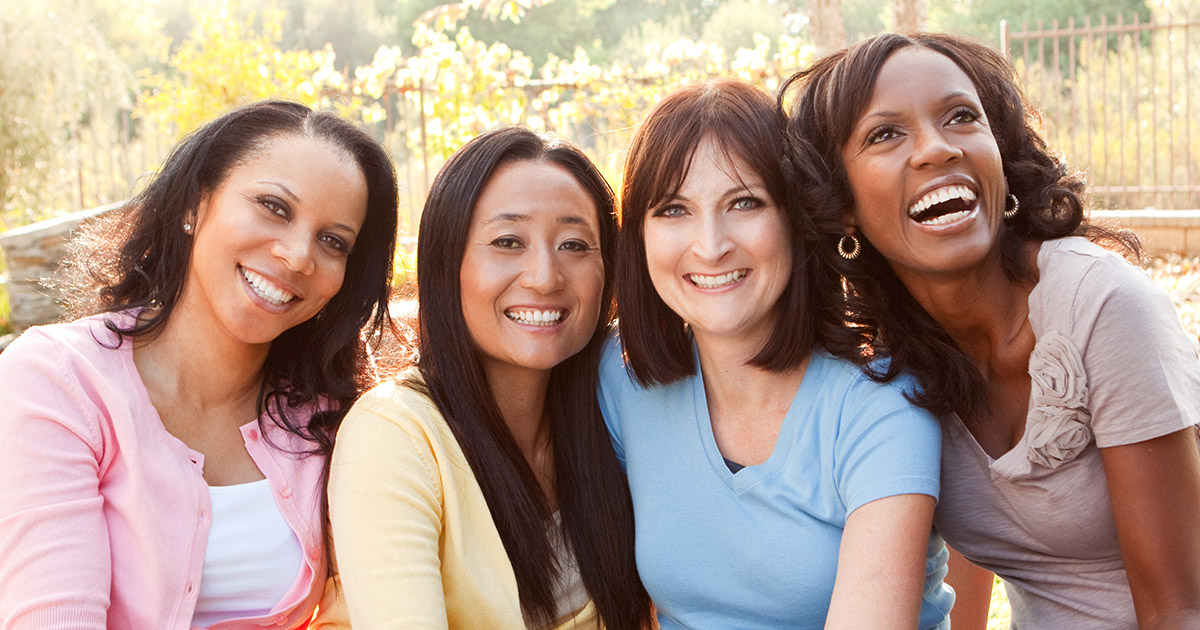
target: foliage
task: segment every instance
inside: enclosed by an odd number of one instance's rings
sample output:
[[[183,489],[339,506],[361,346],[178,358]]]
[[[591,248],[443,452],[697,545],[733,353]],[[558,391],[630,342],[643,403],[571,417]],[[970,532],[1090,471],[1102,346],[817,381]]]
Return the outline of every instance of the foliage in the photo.
[[[96,126],[108,126],[128,102],[132,82],[119,55],[93,20],[108,3],[82,7],[68,0],[48,0],[44,2],[0,2],[0,127],[0,231],[72,210],[70,187],[65,186],[62,175],[69,170],[69,161],[80,157],[69,153],[70,141]]]
[[[311,106],[318,104],[319,98],[312,76],[332,63],[332,52],[281,51],[278,46],[282,38],[283,11],[269,6],[260,11],[243,11],[239,0],[223,0],[199,9],[190,38],[173,51],[164,50],[163,62],[168,70],[138,72],[144,88],[137,105],[137,115],[174,124],[180,135],[187,133],[229,108],[261,98],[280,97],[299,101]]]

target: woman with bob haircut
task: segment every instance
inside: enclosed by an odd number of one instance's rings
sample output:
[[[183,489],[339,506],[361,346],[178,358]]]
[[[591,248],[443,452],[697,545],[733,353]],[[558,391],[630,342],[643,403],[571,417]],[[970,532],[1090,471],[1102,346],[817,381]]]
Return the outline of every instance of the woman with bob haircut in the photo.
[[[350,622],[365,629],[580,628],[636,629],[650,625],[650,605],[634,565],[632,512],[627,486],[611,449],[596,400],[596,372],[603,339],[612,315],[612,256],[616,228],[611,189],[585,155],[575,147],[519,128],[503,128],[481,135],[457,150],[435,178],[423,211],[418,240],[418,359],[414,367],[371,391],[357,403],[339,432],[328,485],[332,528]]]
[[[1012,608],[1013,628],[1200,628],[1200,539],[1193,530],[1200,519],[1200,461],[1195,426],[1200,420],[1200,371],[1195,342],[1184,334],[1171,301],[1143,273],[1096,241],[1137,253],[1137,239],[1089,225],[1084,217],[1084,180],[1048,150],[1006,59],[980,43],[944,34],[885,34],[826,57],[793,77],[789,136],[796,153],[827,164],[826,187],[808,196],[823,237],[822,255],[845,277],[849,327],[874,354],[889,357],[890,364],[868,368],[869,375],[883,382],[910,371],[921,385],[909,397],[925,408],[943,415],[942,494],[935,515],[935,530],[971,563],[952,562],[950,576],[961,599],[954,616],[954,630],[985,627],[993,573],[1003,578]]]
[[[7,408],[0,418],[0,558],[0,625],[7,629],[307,627],[323,595],[329,596],[322,493],[324,472],[335,429],[352,402],[370,381],[364,332],[378,334],[385,327],[397,217],[397,185],[390,161],[381,146],[342,118],[294,103],[266,101],[235,109],[198,129],[177,146],[140,196],[88,229],[73,252],[69,297],[79,320],[28,329],[0,355],[0,396]]]
[[[811,166],[784,160],[783,121],[771,98],[749,83],[723,79],[681,88],[667,95],[640,125],[629,148],[623,182],[617,264],[619,340],[608,343],[601,365],[601,405],[617,453],[627,472],[635,511],[637,566],[663,628],[945,628],[953,595],[942,583],[946,549],[931,533],[931,520],[938,489],[938,422],[906,401],[898,385],[876,383],[829,349],[856,353],[832,303],[838,278],[812,257],[811,227],[792,201],[792,182],[809,182]]]

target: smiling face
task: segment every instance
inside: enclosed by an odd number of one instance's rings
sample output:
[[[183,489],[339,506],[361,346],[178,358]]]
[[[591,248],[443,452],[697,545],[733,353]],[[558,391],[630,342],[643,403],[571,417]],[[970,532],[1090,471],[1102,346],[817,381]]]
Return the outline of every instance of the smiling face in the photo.
[[[999,264],[997,244],[1002,227],[1006,188],[1000,154],[976,90],[969,77],[950,59],[927,48],[909,47],[895,52],[882,66],[870,101],[841,152],[856,206],[850,219],[908,285],[914,278],[959,273],[981,264]]]
[[[460,271],[461,299],[466,326],[489,374],[516,368],[547,372],[582,349],[596,330],[604,281],[604,271],[596,204],[568,171],[550,163],[520,161],[502,165],[495,170],[475,204]]]
[[[365,179],[357,164],[344,151],[325,141],[293,135],[267,139],[262,147],[230,170],[223,183],[203,196],[194,218],[194,243],[181,307],[199,318],[210,334],[225,334],[242,344],[268,344],[282,333],[316,315],[341,288],[348,256],[366,216],[368,192]]]
[[[791,275],[791,246],[783,216],[758,173],[733,155],[728,157],[710,137],[705,139],[695,148],[687,174],[676,194],[649,209],[643,222],[648,271],[652,282],[661,300],[690,326],[700,344],[715,335],[747,343],[754,353],[761,348],[773,326],[779,300]]]

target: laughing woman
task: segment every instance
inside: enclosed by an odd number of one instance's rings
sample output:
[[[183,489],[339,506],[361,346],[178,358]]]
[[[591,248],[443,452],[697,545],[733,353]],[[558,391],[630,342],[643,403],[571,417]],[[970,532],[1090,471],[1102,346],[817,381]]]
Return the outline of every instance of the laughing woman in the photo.
[[[1015,628],[1200,628],[1200,458],[1195,427],[1200,420],[1200,363],[1168,297],[1134,266],[1082,236],[1114,237],[1084,222],[1081,178],[1048,152],[1005,59],[984,45],[952,36],[887,34],[826,58],[792,80],[797,92],[790,125],[802,153],[810,145],[831,169],[828,188],[812,198],[829,253],[849,282],[849,316],[863,343],[891,357],[891,370],[873,375],[885,381],[904,369],[916,374],[923,389],[913,397],[924,407],[945,414],[941,497],[934,520],[939,534],[974,565],[955,565],[950,576],[963,601],[982,604],[955,608],[954,630],[984,628],[993,572],[1005,579]]]
[[[381,146],[343,119],[293,103],[263,102],[232,111],[196,131],[178,146],[143,193],[95,232],[73,267],[79,275],[75,299],[99,298],[89,317],[28,330],[0,355],[0,541],[0,627],[7,629],[149,629],[307,627],[327,583],[321,480],[335,428],[368,379],[363,327],[379,332],[384,325],[396,224],[397,188],[390,161]]]
[[[720,80],[673,91],[650,113],[633,138],[625,166],[618,264],[620,345],[609,343],[601,367],[601,403],[617,452],[628,473],[636,518],[637,566],[664,628],[943,628],[953,596],[942,583],[945,547],[929,535],[938,488],[937,420],[907,402],[898,387],[869,381],[854,364],[826,351],[856,352],[830,303],[838,278],[811,261],[812,233],[792,199],[781,139],[782,123],[771,98],[747,83]]]
[[[526,129],[506,128],[482,135],[458,150],[435,179],[423,211],[418,241],[419,357],[415,368],[368,393],[352,410],[339,433],[329,483],[332,529],[350,622],[357,628],[388,629],[642,628],[649,622],[649,602],[634,569],[632,515],[628,490],[608,442],[595,394],[597,362],[611,311],[611,268],[615,231],[612,192],[588,159],[573,146],[544,140]]]

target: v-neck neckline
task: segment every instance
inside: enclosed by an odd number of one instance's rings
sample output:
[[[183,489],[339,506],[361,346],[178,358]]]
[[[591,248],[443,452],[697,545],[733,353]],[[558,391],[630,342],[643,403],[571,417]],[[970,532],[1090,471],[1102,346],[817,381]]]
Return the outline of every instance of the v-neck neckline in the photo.
[[[812,352],[802,380],[781,424],[776,442],[769,457],[760,464],[746,465],[735,473],[730,470],[716,442],[708,407],[702,369],[698,354],[693,347],[695,372],[692,383],[693,413],[701,444],[714,474],[735,494],[740,493],[775,475],[785,465],[795,440],[795,436],[813,397],[811,382],[819,381],[825,366],[825,358],[818,349]]]

